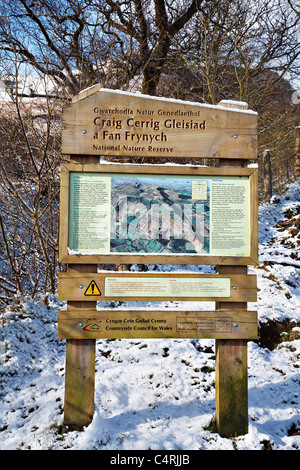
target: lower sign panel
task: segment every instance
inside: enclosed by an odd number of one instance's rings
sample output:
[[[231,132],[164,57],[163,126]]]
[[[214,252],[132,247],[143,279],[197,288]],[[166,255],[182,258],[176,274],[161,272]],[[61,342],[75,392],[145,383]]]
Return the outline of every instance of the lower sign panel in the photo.
[[[105,310],[99,311],[83,310],[79,312],[71,311],[58,311],[58,339],[93,339],[160,338],[204,338],[227,339],[257,339],[257,311],[238,310],[229,312],[221,311],[194,311],[190,312],[182,311],[149,311],[129,310],[117,311]]]

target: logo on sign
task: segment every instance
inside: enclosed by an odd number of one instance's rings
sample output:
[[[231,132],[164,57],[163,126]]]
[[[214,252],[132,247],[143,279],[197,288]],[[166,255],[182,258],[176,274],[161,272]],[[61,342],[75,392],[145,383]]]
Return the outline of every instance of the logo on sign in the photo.
[[[84,326],[83,330],[85,331],[96,332],[101,330],[101,324],[96,322],[93,320],[89,321],[88,319],[88,323]]]

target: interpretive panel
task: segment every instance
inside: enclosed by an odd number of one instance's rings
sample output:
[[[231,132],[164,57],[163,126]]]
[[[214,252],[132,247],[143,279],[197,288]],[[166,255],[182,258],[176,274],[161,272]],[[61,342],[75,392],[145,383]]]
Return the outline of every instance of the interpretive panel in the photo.
[[[180,297],[230,297],[230,278],[209,278],[204,279],[190,278],[172,278],[168,277],[162,278],[149,278],[145,279],[141,278],[132,278],[125,275],[122,277],[107,277],[105,280],[105,295],[109,297],[159,297],[167,297],[171,298]]]
[[[83,254],[92,253],[96,254],[101,253],[109,253],[111,250],[111,238],[110,234],[111,230],[110,224],[111,214],[111,176],[91,173],[70,173],[70,200],[69,223],[69,247],[70,251],[79,252]]]
[[[189,174],[180,174],[177,166],[177,173],[166,174],[167,167],[160,167],[164,174],[137,174],[131,166],[132,173],[111,173],[111,165],[102,165],[106,171],[89,172],[85,171],[70,171],[68,185],[68,255],[145,255],[175,257],[186,255],[208,257],[251,257],[251,200],[252,196],[250,178],[254,171],[243,173],[242,168],[239,175],[224,175],[222,169],[210,169],[212,174],[201,174],[201,167]],[[122,171],[122,165],[116,166]]]

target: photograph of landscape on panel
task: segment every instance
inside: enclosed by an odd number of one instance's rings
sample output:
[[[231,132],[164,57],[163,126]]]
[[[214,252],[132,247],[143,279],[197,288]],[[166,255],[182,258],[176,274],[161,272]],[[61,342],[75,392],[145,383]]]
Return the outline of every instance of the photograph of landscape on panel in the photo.
[[[249,232],[250,219],[249,208],[249,177],[221,176],[152,175],[85,173],[70,172],[69,245],[69,254],[107,254],[112,253],[125,254],[188,254],[242,256],[249,256],[250,237]]]
[[[137,178],[127,177],[113,177],[111,182],[112,186],[112,206],[115,219],[111,225],[111,252],[128,252],[132,251],[146,253],[209,253],[209,180],[192,180],[188,178],[146,177]],[[203,194],[197,193],[197,188],[203,188]]]

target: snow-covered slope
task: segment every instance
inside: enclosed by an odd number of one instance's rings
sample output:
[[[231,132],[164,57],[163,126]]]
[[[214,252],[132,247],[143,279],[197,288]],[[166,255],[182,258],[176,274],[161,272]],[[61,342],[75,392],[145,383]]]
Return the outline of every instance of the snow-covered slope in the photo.
[[[37,300],[18,299],[0,315],[0,377],[1,408],[0,413],[0,449],[65,450],[246,450],[300,450],[300,327],[300,258],[299,254],[300,182],[291,185],[285,196],[273,198],[272,203],[260,206],[260,266],[249,270],[257,274],[259,291],[257,305],[249,304],[248,308],[257,307],[260,325],[266,325],[271,321],[289,322],[289,333],[281,336],[277,346],[270,350],[255,342],[248,342],[249,433],[234,439],[221,438],[212,427],[215,408],[214,340],[97,340],[95,403],[95,412],[93,422],[82,432],[60,433],[63,417],[65,341],[56,339],[57,298],[49,296],[49,308]]]

